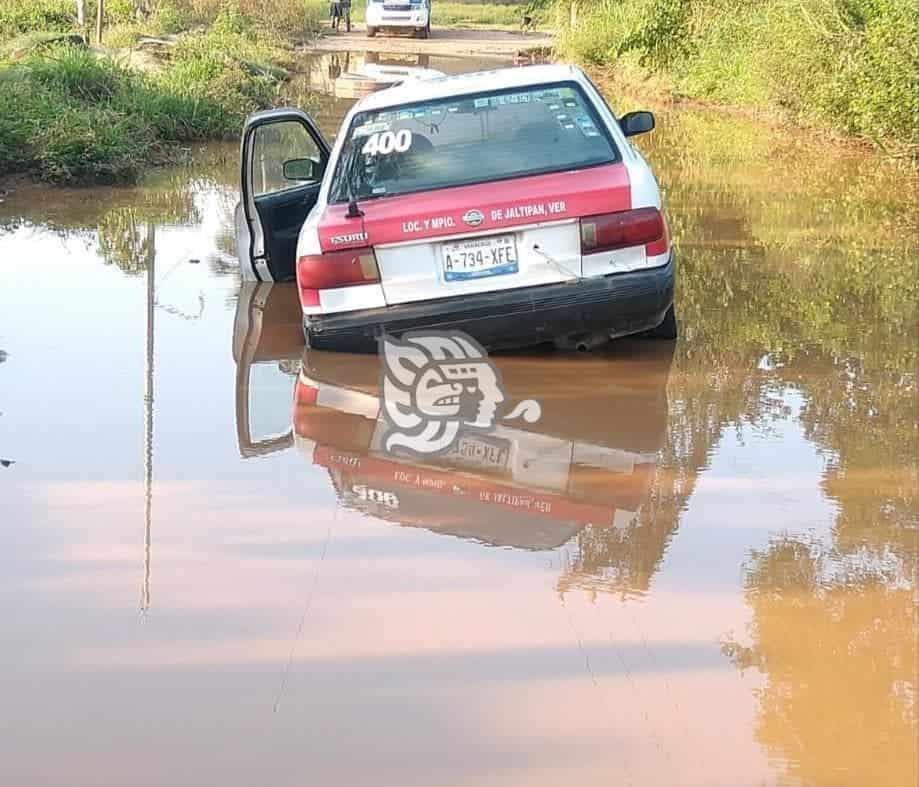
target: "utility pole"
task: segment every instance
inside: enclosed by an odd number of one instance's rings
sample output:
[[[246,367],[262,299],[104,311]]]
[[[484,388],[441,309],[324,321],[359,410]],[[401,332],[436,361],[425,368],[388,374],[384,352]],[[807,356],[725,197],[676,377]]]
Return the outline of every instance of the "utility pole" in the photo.
[[[102,42],[102,34],[104,14],[104,0],[97,0],[96,31],[96,43],[101,46]]]
[[[150,607],[150,574],[151,552],[153,456],[153,412],[154,390],[154,326],[155,304],[155,226],[151,221],[148,225],[147,240],[146,283],[146,346],[144,412],[144,561],[143,581],[141,592],[141,611],[145,612]]]

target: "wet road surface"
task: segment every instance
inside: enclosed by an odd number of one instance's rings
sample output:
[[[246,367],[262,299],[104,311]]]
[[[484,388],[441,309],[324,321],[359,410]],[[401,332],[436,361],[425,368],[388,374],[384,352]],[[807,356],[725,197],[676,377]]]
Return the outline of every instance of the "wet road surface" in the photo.
[[[662,114],[657,132],[642,144],[661,178],[680,261],[678,307],[683,336],[675,343],[625,339],[593,355],[505,354],[496,359],[512,399],[536,398],[544,410],[537,424],[509,424],[430,463],[394,458],[379,450],[376,358],[303,352],[295,294],[290,286],[239,285],[232,254],[237,146],[210,145],[191,168],[156,172],[140,188],[73,191],[21,185],[0,206],[0,610],[4,622],[0,660],[0,783],[12,785],[697,785],[916,785],[917,776],[917,415],[917,222],[902,172],[865,157],[713,114]],[[331,129],[345,104],[325,100],[319,115]]]
[[[519,52],[534,49],[550,49],[554,43],[554,36],[546,33],[474,28],[439,28],[435,17],[429,38],[421,41],[409,33],[393,32],[382,32],[373,38],[367,38],[365,24],[357,22],[353,23],[351,32],[330,32],[309,45],[315,49],[330,52],[370,53],[377,52],[387,55],[417,54],[480,57],[512,57]]]

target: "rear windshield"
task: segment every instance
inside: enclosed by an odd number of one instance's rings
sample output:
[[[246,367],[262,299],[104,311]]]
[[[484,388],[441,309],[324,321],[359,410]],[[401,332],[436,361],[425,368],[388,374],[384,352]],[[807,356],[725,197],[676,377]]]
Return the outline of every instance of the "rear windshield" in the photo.
[[[329,198],[331,202],[365,199],[586,167],[619,160],[617,149],[591,103],[576,83],[557,83],[513,90],[491,91],[360,113],[352,121],[333,177]]]

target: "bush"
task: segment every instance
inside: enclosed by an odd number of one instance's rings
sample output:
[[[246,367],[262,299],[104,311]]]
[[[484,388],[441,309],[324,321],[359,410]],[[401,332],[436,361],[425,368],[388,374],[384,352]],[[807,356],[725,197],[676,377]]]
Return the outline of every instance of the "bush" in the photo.
[[[185,29],[186,23],[181,12],[175,6],[165,3],[157,7],[153,17],[152,24],[153,28],[164,34],[176,34]]]
[[[110,60],[98,58],[87,49],[71,47],[59,48],[44,56],[33,57],[29,62],[28,68],[31,79],[40,85],[62,92],[72,98],[89,102],[109,101],[127,75]]]
[[[157,141],[154,131],[138,115],[125,115],[112,108],[81,105],[64,105],[61,112],[48,124],[38,129],[33,145],[38,165],[45,179],[62,182],[92,182],[105,183],[134,180],[151,156]]]
[[[328,13],[328,3],[317,0],[272,0],[268,2],[261,0],[180,0],[167,0],[160,6],[172,8],[171,12],[182,20],[182,29],[197,25],[211,25],[220,17],[224,26],[234,19],[244,19],[246,25],[256,24],[264,30],[270,31],[276,35],[295,35],[317,30],[321,19]],[[227,32],[226,26],[221,31]]]
[[[849,133],[895,145],[919,157],[919,83],[916,54],[919,50],[919,3],[900,0],[608,0],[603,0],[583,13],[575,25],[563,27],[558,47],[566,55],[592,63],[640,64],[649,71],[667,75],[676,92],[738,104],[782,107],[801,119],[822,122]]]
[[[276,96],[277,82],[267,71],[241,58],[259,52],[235,34],[225,32],[188,37],[162,73],[148,75],[130,71],[109,59],[99,58],[85,49],[62,47],[45,54],[34,54],[23,61],[0,70],[0,174],[18,170],[36,172],[41,178],[57,182],[109,182],[134,180],[144,167],[166,158],[172,145],[193,140],[235,136],[248,112],[268,106]]]
[[[38,31],[47,32],[63,32],[71,29],[75,21],[75,5],[69,0],[1,0],[0,5],[0,40],[11,38],[27,33]]]

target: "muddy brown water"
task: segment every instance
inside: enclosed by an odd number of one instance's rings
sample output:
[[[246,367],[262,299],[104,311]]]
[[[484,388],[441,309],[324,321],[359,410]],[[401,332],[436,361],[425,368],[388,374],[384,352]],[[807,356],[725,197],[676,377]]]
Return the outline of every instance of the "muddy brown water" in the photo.
[[[593,355],[508,354],[498,360],[511,400],[539,399],[544,417],[532,426],[512,425],[433,463],[393,461],[374,445],[376,359],[303,352],[291,287],[239,286],[233,254],[236,146],[197,149],[192,167],[153,173],[139,188],[68,191],[20,184],[0,205],[0,695],[0,783],[7,785],[738,785],[915,785],[917,780],[917,346],[917,256],[914,187],[901,170],[861,154],[708,112],[661,113],[657,132],[641,142],[663,184],[680,262],[678,308],[683,333],[676,344],[626,340]],[[318,109],[331,130],[347,104],[324,97]]]

